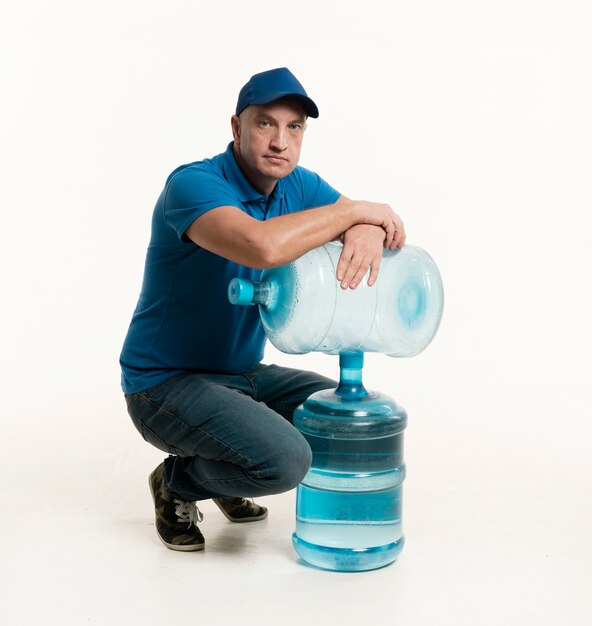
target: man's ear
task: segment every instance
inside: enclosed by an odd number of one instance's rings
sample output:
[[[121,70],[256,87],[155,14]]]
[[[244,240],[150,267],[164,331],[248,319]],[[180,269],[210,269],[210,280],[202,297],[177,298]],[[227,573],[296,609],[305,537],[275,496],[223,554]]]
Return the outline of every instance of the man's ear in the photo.
[[[240,124],[241,122],[239,116],[233,114],[231,118],[231,123],[233,138],[235,143],[238,144],[240,140]]]

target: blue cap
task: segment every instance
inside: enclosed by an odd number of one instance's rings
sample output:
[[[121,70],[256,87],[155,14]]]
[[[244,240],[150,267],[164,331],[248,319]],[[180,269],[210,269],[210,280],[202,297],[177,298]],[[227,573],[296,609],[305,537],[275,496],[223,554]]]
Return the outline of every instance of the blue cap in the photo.
[[[253,304],[254,286],[253,281],[246,279],[233,278],[229,283],[227,293],[228,298],[231,304],[238,305],[249,305]]]
[[[298,99],[302,102],[309,117],[316,118],[320,115],[316,104],[308,96],[303,86],[287,68],[283,67],[270,70],[253,75],[249,81],[244,85],[239,94],[236,110],[236,115],[240,114],[245,108],[252,104],[259,105],[267,104],[284,97],[292,96]]]

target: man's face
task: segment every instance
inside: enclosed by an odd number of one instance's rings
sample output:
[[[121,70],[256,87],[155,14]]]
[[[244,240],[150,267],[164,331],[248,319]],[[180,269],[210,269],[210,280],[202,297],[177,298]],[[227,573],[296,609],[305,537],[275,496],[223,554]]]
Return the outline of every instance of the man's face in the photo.
[[[234,140],[234,153],[241,168],[253,186],[259,191],[266,194],[271,193],[277,180],[289,175],[298,164],[306,122],[306,115],[303,106],[295,99],[286,98],[266,105],[250,105],[238,116],[231,117]]]

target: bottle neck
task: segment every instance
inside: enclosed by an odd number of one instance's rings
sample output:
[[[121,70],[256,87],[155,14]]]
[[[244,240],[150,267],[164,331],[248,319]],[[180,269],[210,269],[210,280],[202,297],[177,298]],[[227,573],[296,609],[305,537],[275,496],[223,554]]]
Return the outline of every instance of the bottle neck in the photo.
[[[369,395],[364,386],[362,381],[363,359],[363,352],[351,352],[349,353],[340,353],[340,380],[337,388],[335,394],[345,399],[357,399]]]
[[[259,304],[263,306],[267,306],[269,304],[271,296],[271,292],[270,285],[268,281],[253,281],[253,291],[252,304]]]

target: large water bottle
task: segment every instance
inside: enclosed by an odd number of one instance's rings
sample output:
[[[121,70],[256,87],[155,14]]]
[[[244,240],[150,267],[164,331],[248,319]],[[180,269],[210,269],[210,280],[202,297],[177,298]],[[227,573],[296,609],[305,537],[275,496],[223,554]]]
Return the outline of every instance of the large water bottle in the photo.
[[[408,357],[419,353],[427,346],[437,331],[442,313],[443,296],[441,279],[436,264],[422,248],[408,245],[393,251],[385,250],[378,279],[374,286],[368,287],[366,276],[357,289],[342,289],[336,278],[336,268],[343,245],[336,243],[330,243],[313,250],[288,265],[263,271],[259,282],[235,278],[229,283],[228,296],[233,304],[259,304],[261,317],[267,336],[276,348],[286,353],[299,354],[316,351],[334,354],[345,352],[382,352],[394,357]]]
[[[391,398],[383,394],[365,390],[362,381],[363,351],[378,351],[399,357],[412,356],[422,351],[435,335],[442,315],[443,293],[440,275],[431,257],[419,247],[407,246],[400,250],[384,252],[378,281],[370,289],[365,279],[356,290],[342,290],[336,278],[336,269],[342,245],[326,244],[286,266],[264,271],[259,282],[235,279],[229,284],[228,295],[233,304],[257,304],[268,337],[277,348],[288,353],[319,351],[340,355],[340,383],[336,389],[320,391],[312,395],[294,412],[294,424],[309,442],[313,452],[311,468],[297,490],[296,530],[293,535],[293,545],[303,560],[321,568],[344,571],[361,571],[385,566],[398,558],[404,543],[401,521],[402,484],[405,476],[403,456],[403,434],[407,419],[405,411]]]
[[[382,567],[394,561],[402,550],[404,542],[401,519],[402,485],[405,475],[403,456],[403,433],[407,420],[406,412],[391,398],[381,393],[366,391],[362,383],[363,353],[340,354],[340,383],[336,390],[324,390],[311,395],[294,413],[294,423],[310,444],[314,455],[311,468],[297,489],[296,529],[293,535],[294,548],[303,560],[320,568],[343,571],[362,571]]]

